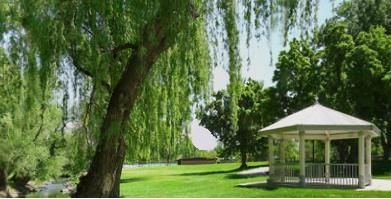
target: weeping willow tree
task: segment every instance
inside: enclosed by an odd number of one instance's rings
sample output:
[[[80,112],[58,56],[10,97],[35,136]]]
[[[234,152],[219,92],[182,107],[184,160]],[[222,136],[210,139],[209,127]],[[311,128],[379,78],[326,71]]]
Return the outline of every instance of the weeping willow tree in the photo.
[[[167,154],[168,158],[175,153],[177,143],[183,141],[183,133],[188,132],[192,109],[192,105],[207,100],[211,86],[210,79],[213,65],[225,64],[230,77],[229,93],[232,97],[229,105],[231,110],[230,124],[232,133],[237,130],[237,103],[239,92],[241,61],[239,50],[239,27],[244,24],[247,34],[247,46],[252,33],[269,36],[274,25],[282,22],[286,38],[289,30],[298,23],[301,30],[312,26],[312,17],[318,1],[302,0],[244,0],[240,1],[228,0],[178,0],[174,1],[162,0],[101,1],[20,0],[16,1],[1,1],[0,6],[0,30],[11,38],[13,49],[30,54],[30,59],[23,59],[21,64],[37,63],[41,86],[46,93],[56,90],[54,86],[45,86],[50,80],[63,77],[55,72],[67,66],[72,66],[75,70],[76,84],[85,90],[86,95],[81,95],[79,114],[74,114],[82,123],[88,142],[95,146],[95,152],[86,175],[81,177],[74,197],[118,197],[121,171],[126,152],[131,155],[148,154],[152,151],[163,150],[162,154]],[[17,56],[12,58],[15,62],[22,59]],[[50,100],[43,96],[43,101]],[[238,5],[242,5],[242,9],[238,9]]]
[[[61,125],[61,112],[54,100],[52,93],[48,88],[55,87],[55,78],[49,75],[41,76],[40,68],[32,61],[27,64],[23,64],[19,62],[25,59],[33,59],[30,53],[15,51],[15,48],[10,48],[8,53],[0,49],[0,143],[0,171],[3,175],[0,176],[0,180],[4,182],[11,181],[17,186],[24,186],[30,179],[47,179],[55,176],[62,171],[63,158],[53,152],[59,146],[55,142],[60,142],[58,130]],[[14,57],[25,58],[14,63],[9,57]]]

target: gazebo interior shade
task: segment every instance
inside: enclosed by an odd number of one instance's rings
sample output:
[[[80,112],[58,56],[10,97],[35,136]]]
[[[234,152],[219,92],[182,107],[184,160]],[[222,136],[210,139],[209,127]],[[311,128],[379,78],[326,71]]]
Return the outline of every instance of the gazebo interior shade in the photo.
[[[275,123],[260,130],[262,136],[272,136],[276,137],[283,136],[287,138],[298,138],[299,132],[303,132],[308,137],[312,139],[343,139],[356,138],[360,132],[362,132],[373,137],[379,136],[380,130],[375,125],[371,123],[323,106],[316,102],[315,104],[302,110],[283,118]]]

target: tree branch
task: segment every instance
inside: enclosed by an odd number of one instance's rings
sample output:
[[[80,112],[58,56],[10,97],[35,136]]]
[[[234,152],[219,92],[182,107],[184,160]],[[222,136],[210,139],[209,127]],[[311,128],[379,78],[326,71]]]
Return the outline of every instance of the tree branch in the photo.
[[[115,59],[120,51],[127,49],[134,49],[138,47],[135,44],[131,43],[126,43],[124,44],[123,44],[113,48],[111,51],[114,59]]]
[[[189,3],[189,10],[193,18],[194,19],[198,18],[200,15],[198,11],[195,7],[193,2]]]
[[[86,141],[88,145],[91,145],[91,139],[88,127],[87,126],[87,120],[89,116],[92,109],[94,96],[95,94],[95,85],[94,85],[91,92],[89,101],[86,108],[86,112],[83,119],[82,124],[83,127],[85,131]]]
[[[72,62],[74,66],[77,70],[78,71],[82,73],[87,76],[88,76],[93,79],[94,78],[95,78],[93,74],[89,71],[86,69],[82,67],[77,63],[73,57],[70,58],[72,58]],[[109,83],[103,80],[100,80],[100,83],[109,91],[111,91],[111,87]]]
[[[89,29],[87,29],[89,28],[84,25],[82,25],[82,29],[87,33],[88,33],[91,38],[93,35],[92,31]]]
[[[40,124],[40,125],[38,130],[33,140],[33,142],[35,142],[42,131],[42,130],[44,123],[44,115],[46,108],[42,102],[41,107],[40,121],[41,119]]]

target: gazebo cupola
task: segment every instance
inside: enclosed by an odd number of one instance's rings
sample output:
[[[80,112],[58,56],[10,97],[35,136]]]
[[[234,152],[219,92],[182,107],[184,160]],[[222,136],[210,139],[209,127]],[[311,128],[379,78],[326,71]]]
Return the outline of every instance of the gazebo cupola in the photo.
[[[371,183],[371,138],[379,136],[380,131],[374,124],[337,111],[326,107],[318,103],[315,104],[300,111],[283,118],[275,123],[260,130],[262,136],[268,137],[269,155],[269,183],[297,183],[304,187],[307,184],[316,184],[353,186],[357,186],[361,188]],[[352,163],[330,164],[330,140],[340,140],[341,139],[358,139],[358,163]],[[320,140],[324,141],[325,146],[324,163],[305,163],[305,140]],[[287,139],[294,139],[299,141],[299,164],[285,163],[285,145]],[[274,156],[274,141],[279,139],[280,147],[279,161],[275,163]]]

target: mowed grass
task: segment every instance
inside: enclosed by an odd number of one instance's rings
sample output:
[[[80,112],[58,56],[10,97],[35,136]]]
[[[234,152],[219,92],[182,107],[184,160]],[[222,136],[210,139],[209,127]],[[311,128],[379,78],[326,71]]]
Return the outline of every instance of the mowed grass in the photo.
[[[353,198],[362,197],[391,197],[391,192],[379,191],[357,191],[352,189],[304,188],[271,187],[255,188],[250,188],[238,187],[237,184],[267,180],[267,176],[262,176],[246,177],[237,175],[239,164],[235,163],[229,164],[193,165],[171,166],[153,167],[124,169],[121,178],[121,196],[126,197],[349,197]],[[268,164],[265,162],[259,162],[255,163],[248,164],[253,167]],[[380,176],[383,178],[387,178],[387,176]]]

